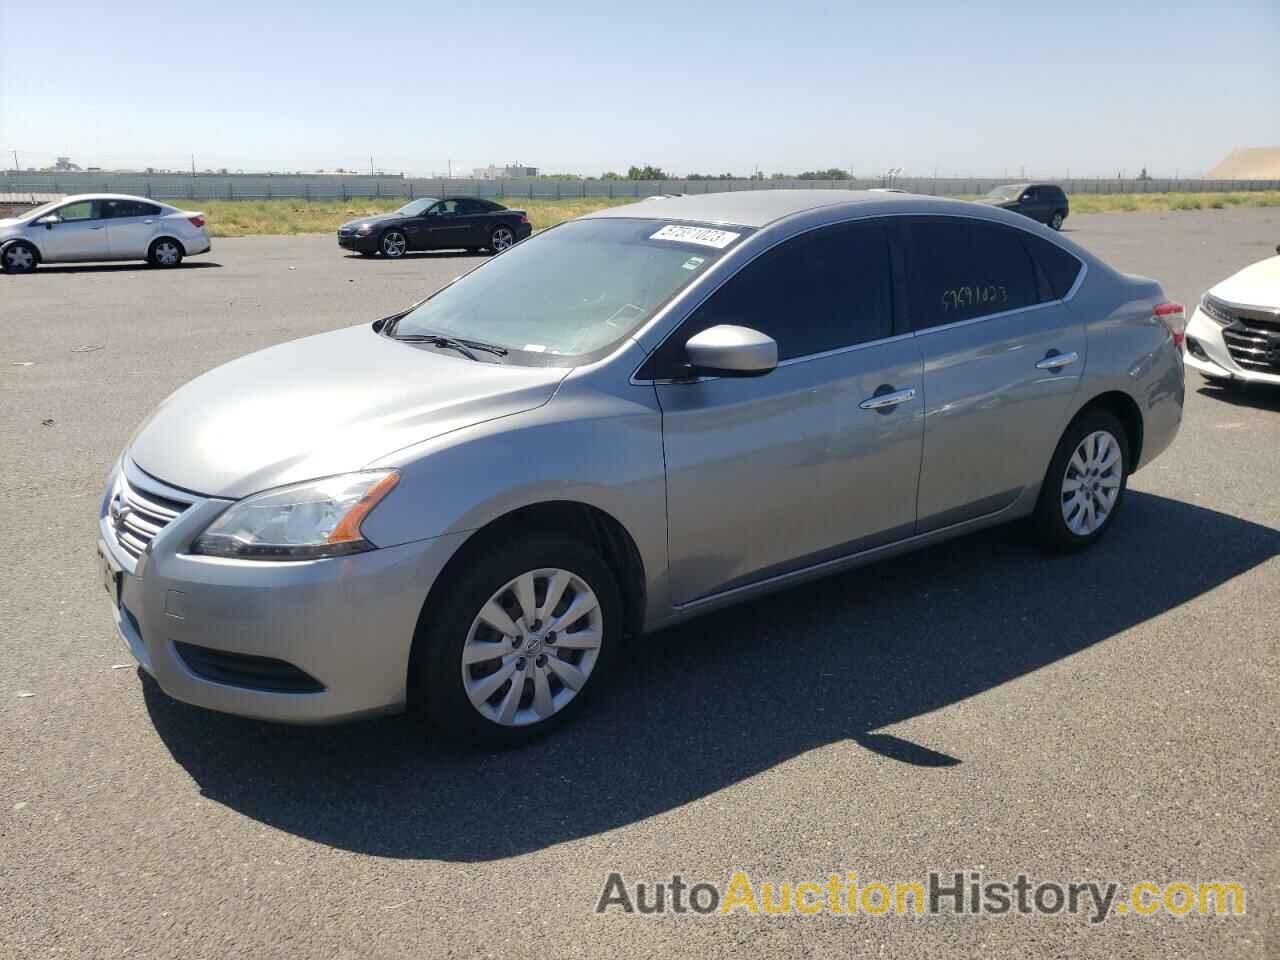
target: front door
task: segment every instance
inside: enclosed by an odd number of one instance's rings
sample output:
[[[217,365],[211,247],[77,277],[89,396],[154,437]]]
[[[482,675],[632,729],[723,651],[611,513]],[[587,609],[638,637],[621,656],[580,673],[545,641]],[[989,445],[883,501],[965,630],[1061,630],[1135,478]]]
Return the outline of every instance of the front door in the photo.
[[[918,504],[918,530],[922,533],[997,512],[1011,505],[1023,491],[1041,481],[1060,437],[1085,364],[1086,342],[1083,322],[1051,289],[1046,275],[1033,260],[1031,242],[1044,242],[1012,227],[959,217],[913,218],[902,226],[911,300],[909,312],[924,362],[925,429]]]
[[[105,220],[100,217],[98,200],[83,200],[67,204],[51,213],[61,221],[47,226],[38,224],[36,238],[44,259],[51,261],[81,261],[104,260],[109,258],[109,251]]]
[[[469,226],[468,219],[459,208],[460,200],[441,200],[427,211],[424,228],[425,244],[423,249],[439,249],[462,248],[469,246],[468,237]]]
[[[766,252],[725,283],[666,341],[642,371],[652,373],[662,413],[668,489],[668,538],[673,597],[677,605],[910,536],[913,529],[923,423],[921,360],[912,336],[894,336],[893,286],[886,226],[865,220],[806,233]],[[683,344],[698,331],[723,323],[749,326],[773,337],[778,343],[780,365],[764,377],[726,377],[664,382],[685,358]]]

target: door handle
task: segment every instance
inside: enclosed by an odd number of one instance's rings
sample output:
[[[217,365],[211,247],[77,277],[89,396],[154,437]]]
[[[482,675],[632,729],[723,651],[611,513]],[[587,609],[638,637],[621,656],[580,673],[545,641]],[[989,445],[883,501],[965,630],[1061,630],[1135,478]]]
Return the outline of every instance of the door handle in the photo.
[[[909,388],[901,390],[872,396],[859,403],[860,408],[866,410],[874,410],[890,408],[914,399],[916,392],[914,388]]]
[[[1078,360],[1078,352],[1073,352],[1062,354],[1054,354],[1046,357],[1035,364],[1036,368],[1042,370],[1054,370],[1068,365]]]
[[[90,226],[89,230],[90,229],[95,231],[104,229],[104,225],[99,225],[97,226]]]

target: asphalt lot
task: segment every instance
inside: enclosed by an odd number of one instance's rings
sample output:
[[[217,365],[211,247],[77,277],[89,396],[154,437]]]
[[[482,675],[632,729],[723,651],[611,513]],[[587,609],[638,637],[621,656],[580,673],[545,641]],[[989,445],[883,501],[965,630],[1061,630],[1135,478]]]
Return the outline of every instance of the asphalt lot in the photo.
[[[227,239],[177,272],[122,266],[44,268],[30,276],[0,276],[0,530],[0,956],[708,956],[1276,956],[1280,949],[1276,895],[1280,869],[1280,629],[1280,392],[1225,395],[1189,374],[1186,419],[1175,447],[1134,478],[1123,515],[1096,551],[1048,559],[1010,530],[990,532],[747,604],[644,640],[611,696],[561,735],[518,753],[457,755],[402,717],[326,729],[283,728],[203,712],[171,701],[135,671],[114,632],[94,561],[94,520],[103,476],[139,421],[170,391],[200,372],[262,346],[379,317],[419,298],[475,261],[431,254],[390,262],[343,257],[330,237]],[[725,883],[736,868],[759,879],[802,880],[855,870],[864,880],[915,880],[932,869],[1041,880],[1239,880],[1249,891],[1245,918],[1116,918],[1094,927],[1081,917],[798,918],[594,915],[606,875]],[[1189,308],[1212,282],[1271,252],[1280,238],[1280,209],[1076,216],[1070,234],[1120,268],[1154,277]]]

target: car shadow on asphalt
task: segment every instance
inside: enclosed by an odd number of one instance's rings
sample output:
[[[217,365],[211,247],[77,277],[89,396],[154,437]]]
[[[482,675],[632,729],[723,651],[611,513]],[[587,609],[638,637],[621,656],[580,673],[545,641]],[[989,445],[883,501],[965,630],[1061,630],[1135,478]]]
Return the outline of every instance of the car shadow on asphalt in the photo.
[[[433,741],[412,715],[328,728],[287,727],[207,712],[171,700],[147,677],[144,700],[162,741],[207,797],[267,825],[330,846],[384,857],[479,861],[508,857],[624,826],[695,801],[818,747],[849,740],[866,749],[845,754],[848,778],[871,778],[883,757],[909,765],[921,778],[939,777],[983,749],[981,742],[951,742],[948,753],[898,737],[883,728],[977,695],[1103,642],[1128,642],[1117,634],[1199,597],[1280,554],[1280,533],[1270,528],[1175,500],[1132,491],[1113,531],[1091,551],[1070,556],[1044,556],[1016,526],[993,530],[755,600],[637,640],[608,692],[556,735],[519,750],[469,753]],[[1058,616],[1071,597],[1069,617]]]
[[[215,261],[202,260],[194,262],[184,262],[175,267],[157,268],[142,262],[109,263],[97,264],[43,264],[33,271],[21,275],[25,277],[48,276],[67,274],[141,272],[160,274],[175,271],[222,268],[222,264]]]
[[[391,264],[420,259],[448,259],[453,258],[486,259],[492,255],[486,252],[473,253],[466,250],[451,250],[415,251],[405,253],[398,257],[388,257],[380,255],[372,256],[350,253],[345,254],[345,259],[367,262]]]
[[[1254,383],[1223,386],[1208,384],[1200,387],[1197,392],[1202,396],[1237,406],[1248,407],[1276,412],[1280,412],[1280,387],[1267,384]]]

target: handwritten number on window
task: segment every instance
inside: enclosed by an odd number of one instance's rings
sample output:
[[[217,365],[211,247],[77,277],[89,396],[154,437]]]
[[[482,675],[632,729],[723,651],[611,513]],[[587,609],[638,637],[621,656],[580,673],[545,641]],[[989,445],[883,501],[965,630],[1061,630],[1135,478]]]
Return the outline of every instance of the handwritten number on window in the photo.
[[[1007,303],[1009,299],[1006,286],[987,283],[983,285],[955,287],[942,292],[941,301],[944,312],[963,311]]]

